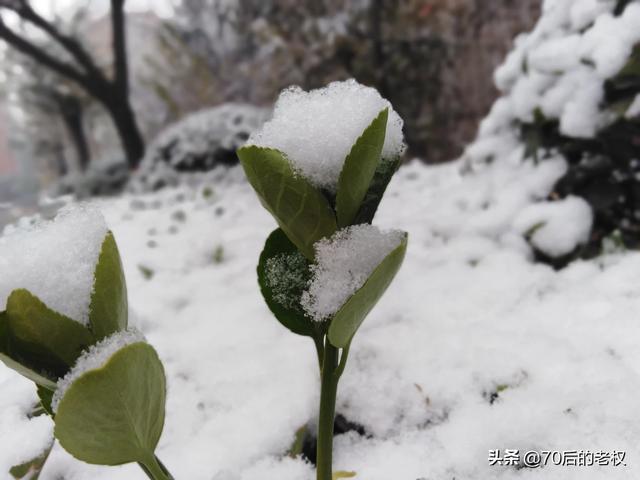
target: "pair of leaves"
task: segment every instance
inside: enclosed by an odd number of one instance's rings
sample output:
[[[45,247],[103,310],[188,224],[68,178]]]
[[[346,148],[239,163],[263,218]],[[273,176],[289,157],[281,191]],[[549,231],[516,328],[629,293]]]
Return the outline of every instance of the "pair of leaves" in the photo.
[[[166,380],[163,366],[154,348],[142,341],[124,347],[118,351],[100,368],[86,372],[69,387],[59,404],[55,420],[54,434],[64,448],[77,459],[93,464],[116,465],[133,462],[147,463],[152,458],[163,429],[165,412],[166,390]]]
[[[25,289],[18,289],[12,292],[7,300],[6,311],[0,313],[0,359],[8,366],[37,384],[50,390],[54,390],[57,379],[65,375],[83,351],[89,346],[114,333],[127,328],[127,299],[126,286],[119,254],[113,235],[109,232],[104,239],[94,274],[94,286],[90,301],[89,326],[87,327],[49,308],[41,300]]]
[[[291,242],[311,261],[314,257],[313,245],[322,238],[331,236],[336,230],[353,224],[357,219],[359,223],[370,222],[388,183],[397,167],[397,163],[380,161],[385,138],[389,109],[383,109],[356,141],[346,158],[338,181],[334,212],[329,199],[301,175],[296,174],[285,156],[278,150],[253,146],[238,149],[238,155],[250,183],[257,193],[263,205],[274,217]]]
[[[399,246],[390,252],[375,269],[361,288],[356,291],[338,311],[330,321],[328,329],[328,338],[333,345],[340,348],[346,347],[365,318],[385,292],[401,266],[406,252],[407,242],[406,234]],[[282,325],[297,334],[314,337],[321,325],[306,316],[300,304],[286,308],[277,299],[277,292],[273,291],[268,278],[269,273],[267,267],[269,259],[276,258],[282,255],[288,255],[296,253],[296,247],[287,237],[282,230],[278,229],[271,233],[266,242],[258,264],[258,279],[262,294],[268,306],[274,315]]]
[[[295,333],[316,338],[326,326],[315,322],[306,315],[298,301],[286,306],[276,298],[278,294],[268,280],[267,265],[270,259],[301,252],[307,259],[307,270],[314,257],[313,245],[320,239],[331,236],[337,229],[360,223],[371,223],[387,186],[400,163],[399,158],[392,161],[381,161],[381,155],[385,139],[388,116],[388,109],[383,109],[357,139],[346,158],[338,181],[334,212],[329,199],[302,176],[296,174],[283,154],[277,150],[252,146],[244,147],[238,150],[238,155],[250,183],[256,191],[262,204],[276,219],[280,227],[269,236],[260,257],[258,268],[258,281],[267,305],[281,324]],[[329,329],[331,342],[337,346],[346,346],[363,320],[384,292],[402,263],[406,247],[406,237],[402,244],[382,262],[362,288],[344,305],[331,322]],[[289,272],[294,276],[301,272]]]

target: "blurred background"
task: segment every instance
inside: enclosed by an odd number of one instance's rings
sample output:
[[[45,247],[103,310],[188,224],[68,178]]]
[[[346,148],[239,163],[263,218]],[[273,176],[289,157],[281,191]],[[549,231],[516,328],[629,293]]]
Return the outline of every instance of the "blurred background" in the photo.
[[[137,190],[154,190],[176,181],[174,172],[195,174],[236,161],[234,150],[268,115],[279,92],[291,84],[314,89],[329,82],[353,77],[362,83],[376,87],[404,118],[409,155],[433,164],[455,159],[475,134],[477,126],[497,96],[492,75],[519,32],[530,30],[540,14],[539,0],[241,0],[178,0],[159,2],[148,0],[0,0],[0,202],[13,210],[34,205],[39,193],[88,195],[111,194],[121,191],[135,171]]]

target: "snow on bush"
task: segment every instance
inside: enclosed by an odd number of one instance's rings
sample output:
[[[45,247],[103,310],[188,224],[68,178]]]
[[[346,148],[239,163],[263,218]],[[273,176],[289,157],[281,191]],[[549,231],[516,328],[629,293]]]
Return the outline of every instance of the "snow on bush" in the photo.
[[[7,298],[14,289],[26,289],[39,298],[50,308],[84,325],[88,324],[90,298],[93,286],[94,269],[107,231],[105,220],[97,209],[87,206],[64,208],[54,220],[17,228],[8,226],[0,240],[0,288],[0,304],[5,305]]]
[[[129,345],[140,342],[146,342],[145,337],[138,331],[133,329],[118,332],[93,345],[80,356],[73,367],[64,377],[60,378],[57,384],[57,388],[53,396],[51,404],[53,412],[57,413],[58,406],[70,386],[85,373],[89,371],[101,368],[116,352]]]
[[[161,131],[148,147],[139,171],[132,180],[132,189],[139,191],[156,190],[168,185],[177,185],[184,174],[196,172],[206,172],[220,165],[232,165],[237,163],[236,149],[246,141],[252,132],[260,126],[269,113],[266,109],[244,104],[228,103],[191,114]]]
[[[537,109],[546,117],[559,119],[561,133],[573,137],[592,137],[600,129],[613,120],[609,112],[601,108],[605,81],[619,72],[628,60],[636,43],[640,42],[640,3],[630,3],[619,16],[614,15],[616,1],[576,0],[547,0],[544,4],[541,18],[532,32],[517,38],[515,48],[509,55],[503,65],[496,70],[495,78],[498,88],[505,93],[504,100],[510,103],[509,116],[499,122],[503,127],[510,120],[516,119],[522,122],[534,121],[534,114]]]
[[[640,169],[640,157],[635,139],[640,135],[635,104],[640,91],[637,67],[640,63],[640,3],[603,0],[545,0],[541,17],[532,32],[520,35],[516,40],[514,49],[495,73],[495,82],[502,94],[480,126],[477,139],[467,148],[463,157],[467,171],[489,169],[493,163],[516,165],[531,162],[535,164],[559,160],[566,163],[566,171],[561,177],[550,178],[544,189],[550,201],[572,195],[583,197],[593,211],[593,232],[586,247],[575,251],[567,251],[568,245],[576,246],[579,242],[570,241],[554,247],[545,241],[534,242],[533,246],[549,257],[580,255],[593,256],[600,252],[602,239],[617,229],[628,232],[628,238],[636,238],[640,219],[640,199],[634,194]],[[588,219],[582,208],[575,211],[580,227],[566,227],[582,233]],[[568,233],[557,238],[573,238],[574,234]],[[542,231],[530,239],[543,237]],[[545,198],[534,197],[529,201],[539,201]]]
[[[307,290],[302,294],[301,303],[308,315],[316,321],[323,321],[335,314],[344,304],[365,282],[374,270],[391,251],[398,247],[404,236],[403,232],[397,230],[383,231],[372,225],[363,224],[349,227],[338,231],[331,238],[321,240],[315,244],[316,262],[312,267],[312,276]]]
[[[403,121],[387,101],[375,89],[361,85],[354,80],[349,80],[342,82],[334,82],[323,88],[306,92],[297,87],[292,87],[282,92],[275,106],[273,118],[251,135],[247,144],[277,149],[286,155],[293,168],[317,187],[335,191],[343,164],[355,141],[383,109],[389,108],[389,115],[382,155],[383,160],[393,160],[403,153],[405,147],[402,132]]]
[[[514,227],[521,233],[529,238],[532,245],[540,251],[545,252],[554,257],[560,257],[568,254],[587,242],[592,227],[593,215],[588,203],[579,197],[568,197],[559,201],[553,202],[542,202],[531,205],[523,209],[514,221]]]

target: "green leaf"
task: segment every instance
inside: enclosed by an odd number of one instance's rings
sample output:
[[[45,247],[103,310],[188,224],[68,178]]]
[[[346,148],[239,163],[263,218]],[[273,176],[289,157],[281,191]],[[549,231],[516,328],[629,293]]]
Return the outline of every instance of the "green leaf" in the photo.
[[[288,238],[281,229],[276,229],[268,237],[260,257],[257,269],[258,279],[262,294],[269,308],[280,323],[293,332],[305,336],[314,336],[315,331],[313,321],[307,317],[298,302],[285,306],[275,298],[275,294],[267,277],[267,264],[269,260],[279,256],[290,255],[300,255],[296,247]],[[299,298],[306,286],[302,285],[294,285],[288,293],[294,298]],[[295,275],[310,275],[308,262],[305,257],[301,257],[300,261],[304,263],[304,271],[290,272]]]
[[[302,454],[306,437],[309,429],[307,425],[303,425],[295,431],[294,440],[292,444],[287,453],[288,457],[294,458]]]
[[[28,291],[23,289],[13,290],[8,299],[6,311],[7,330],[3,352],[14,361],[46,378],[55,379],[65,375],[85,348],[94,343],[94,339],[90,331],[79,323],[50,309],[39,299]],[[43,383],[26,374],[28,372],[20,371],[18,372],[49,388],[48,382]],[[15,365],[10,366],[15,369]]]
[[[42,407],[50,416],[54,416],[51,404],[54,391],[44,387],[40,385],[37,385],[37,394],[40,400],[40,403]]]
[[[128,308],[126,283],[118,250],[113,234],[108,232],[103,242],[94,274],[94,283],[89,312],[89,319],[92,330],[97,341],[119,331],[126,330],[128,323]]]
[[[0,360],[8,367],[27,378],[35,382],[39,385],[43,385],[54,390],[56,386],[57,377],[50,372],[45,372],[41,370],[37,366],[33,365],[26,359],[21,358],[16,355],[17,358],[14,358],[12,340],[7,316],[5,312],[0,312]]]
[[[66,451],[78,459],[92,464],[109,465],[118,465],[131,462],[150,462],[164,426],[166,381],[163,367],[154,349],[146,343],[139,342],[127,346],[115,353],[101,368],[88,371],[77,379],[68,389],[59,404],[55,420],[54,434]]]
[[[353,223],[355,224],[372,223],[373,219],[389,183],[401,164],[401,160],[399,156],[398,158],[391,160],[381,160],[377,167],[371,183]]]
[[[336,201],[336,210],[338,227],[342,228],[351,225],[356,216],[367,193],[377,168],[381,160],[381,154],[384,143],[388,116],[388,108],[384,108],[376,117],[357,140],[345,160],[338,182]]]
[[[280,227],[303,254],[310,260],[314,257],[313,244],[322,238],[331,236],[337,228],[335,215],[326,197],[303,177],[295,174],[285,156],[277,150],[251,146],[239,148],[238,154],[249,182],[257,193],[264,207],[274,216]]]
[[[337,480],[343,478],[352,478],[356,476],[356,472],[348,471],[338,471],[333,473],[332,478],[333,480]]]
[[[349,343],[362,322],[384,293],[397,273],[403,261],[406,252],[407,240],[406,234],[400,245],[391,252],[387,256],[376,268],[361,288],[354,293],[335,315],[330,324],[328,334],[329,342],[339,348],[345,348]]]
[[[40,455],[35,458],[17,466],[12,467],[9,472],[13,479],[18,480],[38,480],[40,473],[52,449],[54,443],[52,440],[51,442]]]

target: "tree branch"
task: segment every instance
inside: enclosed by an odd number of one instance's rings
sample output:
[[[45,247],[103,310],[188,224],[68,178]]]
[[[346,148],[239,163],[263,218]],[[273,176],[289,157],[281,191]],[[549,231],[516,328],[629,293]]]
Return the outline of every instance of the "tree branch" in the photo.
[[[21,37],[11,30],[0,18],[0,39],[2,39],[17,50],[49,68],[53,71],[74,81],[87,90],[88,83],[87,77],[72,66],[55,58],[31,42]]]
[[[23,20],[37,27],[46,33],[59,43],[78,63],[89,75],[101,80],[106,80],[105,76],[96,65],[88,53],[76,39],[59,31],[55,25],[42,17],[33,9],[29,3],[23,0],[18,0],[20,3],[20,7],[14,10]]]

